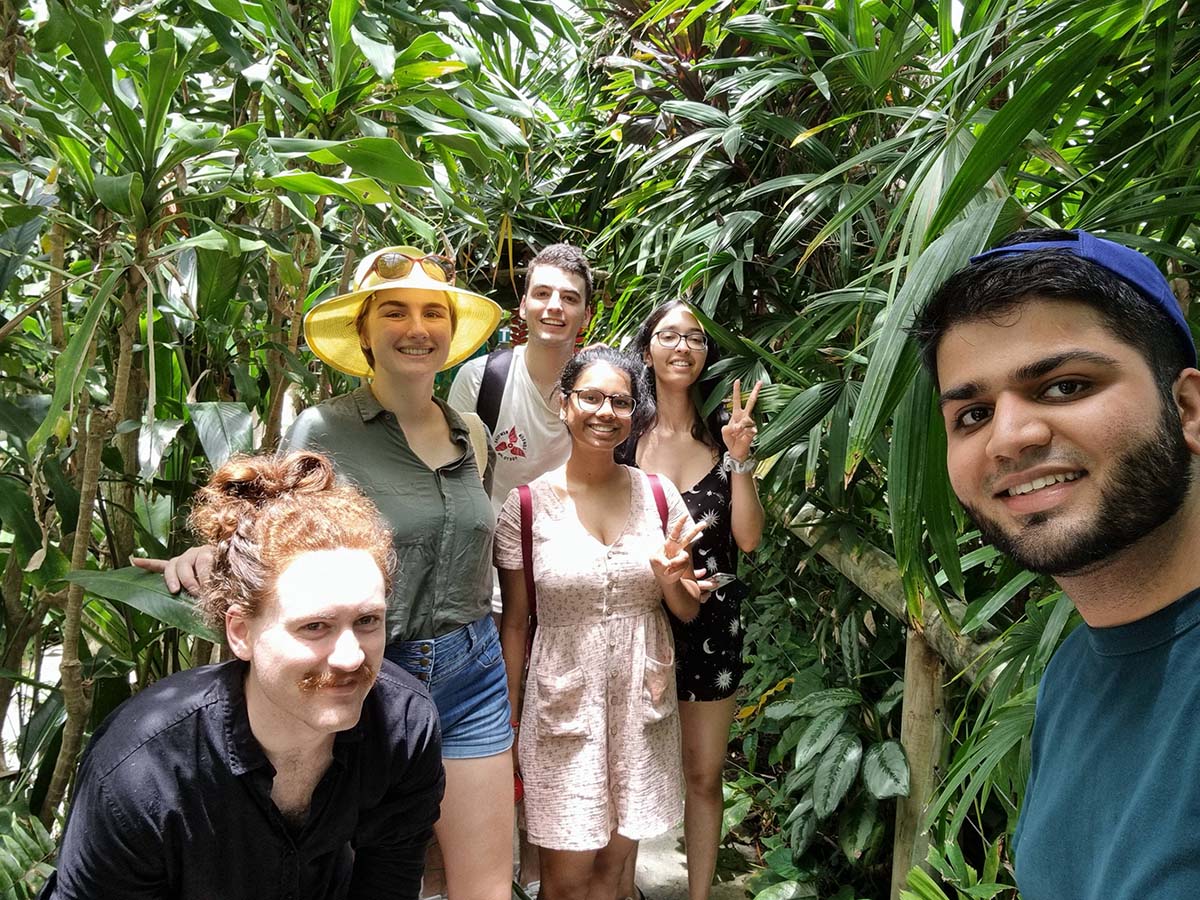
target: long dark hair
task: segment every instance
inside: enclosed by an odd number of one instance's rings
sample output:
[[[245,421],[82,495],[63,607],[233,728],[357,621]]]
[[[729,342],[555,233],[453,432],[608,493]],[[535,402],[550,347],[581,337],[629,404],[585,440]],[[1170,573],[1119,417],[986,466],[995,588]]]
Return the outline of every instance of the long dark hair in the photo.
[[[702,396],[716,385],[716,379],[709,375],[710,369],[720,358],[720,350],[710,338],[706,358],[699,375],[690,390],[695,416],[691,431],[693,438],[721,453],[727,449],[721,435],[722,428],[729,420],[729,414],[723,403],[719,404],[705,417],[701,417]],[[691,306],[682,300],[670,300],[661,304],[651,312],[639,330],[630,346],[630,350],[640,362],[646,357],[655,331],[660,321],[671,311],[681,307],[691,312]],[[657,421],[656,379],[651,367],[643,364],[649,395],[654,404],[652,416],[639,436],[654,427]],[[637,443],[633,434],[622,449],[631,448]]]
[[[631,432],[627,441],[636,441],[646,430],[655,415],[652,384],[648,384],[644,368],[638,359],[628,352],[597,343],[587,346],[572,357],[565,365],[560,376],[559,386],[562,397],[566,398],[574,387],[583,371],[593,364],[604,363],[626,373],[630,382],[630,393],[636,402],[631,422]]]

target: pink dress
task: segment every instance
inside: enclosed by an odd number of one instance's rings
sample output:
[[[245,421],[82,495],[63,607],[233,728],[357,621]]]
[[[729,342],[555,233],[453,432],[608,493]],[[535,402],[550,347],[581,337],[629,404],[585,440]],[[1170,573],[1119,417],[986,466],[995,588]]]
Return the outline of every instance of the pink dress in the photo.
[[[582,526],[569,499],[561,499],[550,483],[563,483],[561,469],[533,481],[533,557],[538,621],[526,683],[518,750],[526,789],[525,810],[530,842],[554,850],[596,850],[608,845],[612,831],[638,841],[671,829],[683,816],[683,782],[672,634],[648,557],[662,547],[663,535],[657,507],[644,473],[629,468],[632,493],[629,520],[613,545],[605,546]],[[514,488],[500,510],[493,558],[500,569],[522,569],[519,497]],[[662,478],[671,522],[688,514],[677,489]]]

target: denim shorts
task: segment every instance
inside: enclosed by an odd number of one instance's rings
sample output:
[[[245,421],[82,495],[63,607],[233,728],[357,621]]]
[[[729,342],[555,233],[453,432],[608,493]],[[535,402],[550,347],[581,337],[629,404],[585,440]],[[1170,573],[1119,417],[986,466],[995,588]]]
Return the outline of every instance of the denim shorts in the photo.
[[[509,751],[513,741],[506,675],[498,632],[489,612],[478,620],[437,638],[392,642],[386,648],[384,655],[426,684],[435,702],[440,718],[443,757],[455,759],[487,757]]]

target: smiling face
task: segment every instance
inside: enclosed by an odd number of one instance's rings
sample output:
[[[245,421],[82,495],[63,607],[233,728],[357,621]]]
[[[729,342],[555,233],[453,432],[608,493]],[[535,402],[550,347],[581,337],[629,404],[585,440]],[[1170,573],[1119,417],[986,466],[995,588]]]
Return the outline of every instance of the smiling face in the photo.
[[[251,664],[245,690],[251,726],[261,742],[268,735],[276,739],[290,740],[327,736],[354,727],[381,664],[386,640],[384,579],[376,562],[367,550],[339,549],[306,552],[294,558],[277,579],[273,598],[254,617],[244,617],[236,606],[226,616],[226,634],[235,655]]]
[[[359,325],[360,340],[365,352],[369,350],[376,376],[391,374],[408,377],[418,374],[437,373],[447,360],[453,335],[453,325],[450,306],[445,294],[424,290],[394,289],[376,293],[369,301],[369,306]]]
[[[1093,308],[1079,302],[1032,300],[997,319],[968,321],[950,328],[937,347],[937,368],[948,441],[947,461],[951,485],[987,539],[1029,569],[1053,575],[1077,574],[1122,551],[1172,518],[1188,491],[1191,457],[1174,403],[1165,404],[1147,363],[1138,351],[1113,335]]]
[[[643,360],[653,369],[659,389],[665,386],[673,386],[683,389],[690,387],[701,375],[707,356],[707,349],[694,349],[686,343],[689,337],[695,342],[706,335],[696,317],[683,305],[670,309],[656,324]],[[671,349],[661,343],[665,338],[669,344],[675,337],[679,335],[678,342]]]
[[[566,271],[555,266],[542,264],[535,266],[529,274],[526,292],[521,302],[519,313],[527,322],[530,343],[565,344],[573,346],[577,335],[590,319],[590,310],[586,302],[586,284],[583,277]]]
[[[576,447],[604,450],[611,453],[630,434],[632,419],[614,414],[611,399],[603,399],[599,409],[591,412],[583,410],[581,402],[591,396],[598,398],[602,394],[632,397],[630,379],[626,372],[607,363],[597,362],[583,368],[576,379],[571,393],[563,397],[561,414]]]

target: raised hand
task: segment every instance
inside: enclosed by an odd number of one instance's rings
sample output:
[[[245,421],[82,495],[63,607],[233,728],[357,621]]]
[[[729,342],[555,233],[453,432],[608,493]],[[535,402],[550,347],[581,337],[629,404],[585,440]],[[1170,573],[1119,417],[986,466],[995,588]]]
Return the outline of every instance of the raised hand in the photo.
[[[706,526],[702,521],[685,532],[688,517],[684,515],[678,518],[669,530],[661,550],[650,557],[651,566],[656,578],[662,586],[673,584],[686,575],[694,575],[689,547],[703,531]]]
[[[722,437],[731,457],[740,462],[749,457],[752,443],[757,433],[752,414],[762,384],[761,380],[757,381],[746,402],[742,404],[740,379],[735,379],[732,392],[730,421],[722,427]]]
[[[202,585],[208,578],[211,572],[215,555],[214,547],[205,545],[190,548],[178,556],[165,560],[135,557],[130,559],[131,564],[145,570],[162,574],[167,588],[171,593],[178,593],[181,587],[188,593],[198,597]]]

